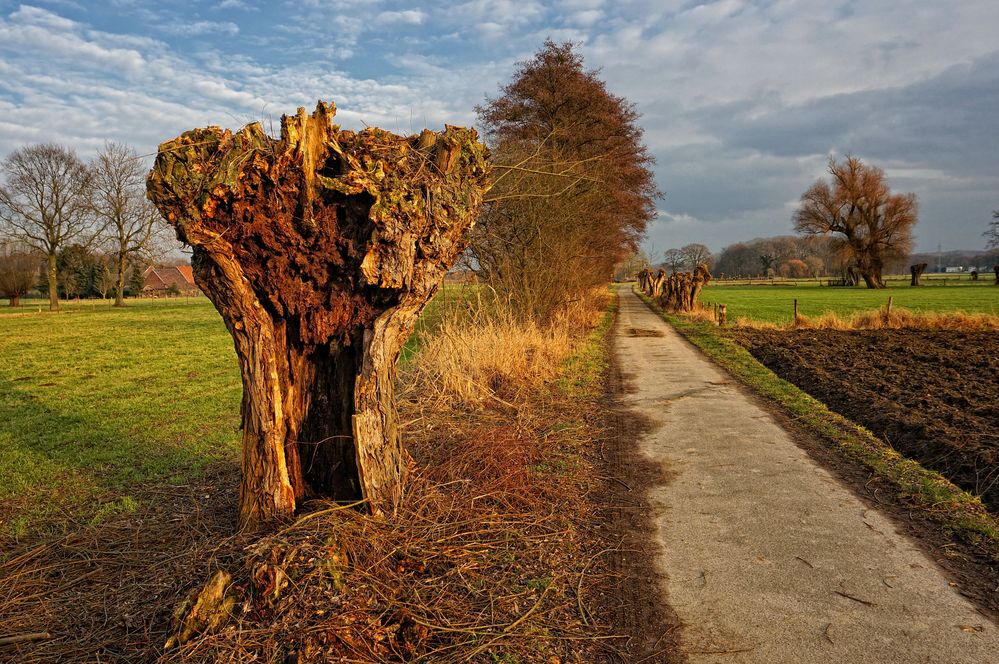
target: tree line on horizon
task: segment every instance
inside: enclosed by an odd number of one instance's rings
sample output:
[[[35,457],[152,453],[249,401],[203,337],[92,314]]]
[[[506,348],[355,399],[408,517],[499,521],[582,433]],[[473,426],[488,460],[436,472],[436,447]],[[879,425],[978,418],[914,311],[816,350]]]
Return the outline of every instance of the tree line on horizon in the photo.
[[[718,277],[775,277],[801,278],[840,275],[847,281],[863,278],[868,288],[884,288],[884,273],[900,273],[911,266],[914,285],[931,260],[932,254],[912,254],[913,228],[918,221],[916,196],[912,193],[898,194],[891,192],[882,169],[865,164],[857,157],[847,156],[841,163],[831,158],[828,165],[829,181],[819,180],[802,195],[800,205],[792,217],[793,225],[799,236],[785,235],[739,242],[727,246],[715,257],[703,243],[665,250],[661,268],[672,273],[704,263],[710,265]],[[999,260],[999,255],[991,256],[990,250],[999,248],[999,211],[994,211],[989,228],[983,233],[987,243],[986,252],[962,253],[964,260],[986,257],[991,261]],[[631,274],[649,262],[647,257],[641,255],[631,258],[624,271]]]

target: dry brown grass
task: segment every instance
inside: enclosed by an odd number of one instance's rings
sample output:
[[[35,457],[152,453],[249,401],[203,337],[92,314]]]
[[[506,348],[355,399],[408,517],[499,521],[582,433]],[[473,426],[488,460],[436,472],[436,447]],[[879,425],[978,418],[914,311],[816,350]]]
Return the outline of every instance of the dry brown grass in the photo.
[[[906,329],[973,331],[990,331],[999,330],[999,316],[983,313],[969,313],[961,311],[947,312],[921,312],[894,306],[889,313],[885,308],[852,313],[849,318],[844,318],[833,312],[827,312],[819,316],[813,317],[799,315],[796,321],[782,324],[742,317],[736,320],[735,326],[741,328],[772,330],[801,329],[832,330],[850,331],[855,330]]]
[[[590,293],[584,300],[575,302],[557,312],[550,321],[543,323],[520,319],[504,308],[486,308],[480,303],[473,306],[445,311],[435,333],[424,341],[417,356],[407,365],[403,382],[407,391],[416,391],[425,399],[432,399],[441,407],[480,407],[489,403],[508,403],[536,390],[559,375],[565,362],[587,331],[595,327],[606,309],[610,295],[605,288]]]
[[[591,516],[586,496],[592,472],[584,452],[597,430],[585,417],[597,418],[596,403],[568,399],[544,387],[565,372],[566,360],[604,313],[595,307],[606,302],[606,294],[559,314],[546,326],[521,322],[501,311],[445,311],[437,333],[424,339],[419,352],[406,367],[400,412],[409,422],[405,436],[417,466],[399,515],[381,519],[333,505],[321,505],[294,524],[253,546],[231,562],[242,612],[238,620],[218,633],[199,637],[168,657],[188,661],[281,661],[293,653],[303,662],[577,662],[598,660],[609,635],[600,631],[588,608],[588,592],[601,576],[593,562],[591,536],[583,526]],[[259,573],[262,565],[276,567],[288,582],[276,600],[267,599],[276,584],[274,572]]]

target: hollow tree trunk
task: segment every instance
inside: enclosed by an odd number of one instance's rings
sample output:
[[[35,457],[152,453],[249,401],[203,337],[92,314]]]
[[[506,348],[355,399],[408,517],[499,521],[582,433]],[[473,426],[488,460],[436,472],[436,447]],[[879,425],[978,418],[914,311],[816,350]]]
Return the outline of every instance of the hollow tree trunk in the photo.
[[[291,515],[301,499],[317,496],[349,501],[364,499],[373,513],[391,512],[400,502],[409,459],[401,444],[393,395],[396,360],[420,313],[462,251],[487,184],[486,152],[473,131],[455,127],[406,139],[374,128],[354,134],[332,124],[334,106],[320,103],[313,115],[283,116],[280,140],[269,138],[256,122],[233,134],[215,127],[192,131],[162,145],[147,184],[149,196],[193,251],[192,265],[196,281],[221,314],[233,338],[243,380],[242,424],[243,442],[239,521],[243,528],[258,529],[270,521]]]
[[[915,287],[920,285],[920,279],[925,270],[927,269],[928,265],[927,263],[923,263],[919,264],[910,265],[911,277],[911,286]]]
[[[59,310],[58,281],[57,255],[54,251],[49,253],[47,257],[48,263],[48,271],[47,275],[50,312]]]

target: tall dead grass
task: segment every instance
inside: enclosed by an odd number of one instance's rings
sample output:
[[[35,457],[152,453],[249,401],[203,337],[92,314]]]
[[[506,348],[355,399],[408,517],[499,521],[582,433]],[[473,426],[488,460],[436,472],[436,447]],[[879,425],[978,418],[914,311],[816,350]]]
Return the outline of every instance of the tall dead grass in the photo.
[[[560,374],[564,364],[587,333],[597,325],[606,310],[610,295],[606,289],[599,289],[557,311],[549,321],[525,320],[516,316],[508,308],[476,302],[470,306],[454,307],[444,311],[437,329],[425,338],[418,353],[403,371],[402,382],[406,391],[418,390],[423,399],[431,398],[439,404],[454,407],[480,407],[491,402],[509,403],[534,392]]]
[[[885,308],[856,312],[848,317],[842,317],[834,312],[827,312],[815,317],[799,315],[796,320],[785,323],[777,323],[741,317],[736,320],[735,327],[741,328],[775,330],[798,329],[831,330],[847,331],[852,330],[911,329],[922,330],[987,331],[999,330],[999,316],[983,313],[969,313],[961,311],[945,312],[929,312],[915,311],[895,306],[889,311]]]

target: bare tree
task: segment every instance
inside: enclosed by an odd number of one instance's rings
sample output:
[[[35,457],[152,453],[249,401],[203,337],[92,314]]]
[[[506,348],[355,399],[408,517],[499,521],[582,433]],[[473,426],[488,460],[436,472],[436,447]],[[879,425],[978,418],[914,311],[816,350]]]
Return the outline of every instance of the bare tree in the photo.
[[[672,248],[664,251],[664,258],[665,264],[671,274],[680,272],[686,261],[683,251],[680,249]]]
[[[60,250],[71,242],[86,243],[92,239],[94,226],[88,203],[91,178],[89,170],[70,149],[52,144],[38,144],[19,149],[10,154],[0,167],[5,179],[0,188],[0,222],[11,237],[43,254],[47,261],[48,296],[51,310],[59,310],[57,262]]]
[[[615,266],[615,281],[629,281],[635,279],[642,270],[648,268],[650,264],[648,257],[644,251],[639,250],[631,254],[624,260]]]
[[[94,284],[95,288],[99,293],[102,299],[107,299],[108,294],[114,290],[116,285],[120,283],[116,268],[117,261],[115,256],[104,255],[100,257],[98,261]]]
[[[703,264],[710,266],[712,259],[712,255],[710,250],[705,244],[693,243],[684,246],[680,250],[684,261],[684,265],[693,273],[698,267]]]
[[[8,298],[11,307],[18,307],[20,297],[28,293],[35,285],[38,276],[41,260],[37,254],[24,247],[19,247],[13,242],[0,242],[0,296]]]
[[[992,213],[993,218],[989,225],[989,227],[983,234],[987,241],[987,249],[999,248],[999,210],[997,210]]]
[[[804,260],[808,268],[809,276],[815,277],[819,277],[823,275],[825,271],[825,262],[821,257],[814,255],[809,255]]]
[[[163,237],[161,231],[168,228],[157,209],[145,197],[145,170],[134,149],[121,143],[108,142],[97,155],[91,167],[93,183],[91,204],[94,214],[103,221],[104,231],[103,236],[115,258],[115,306],[124,306],[124,293],[128,266],[132,257],[139,254],[149,255],[154,249],[157,241]]]
[[[828,169],[831,176],[831,183],[819,180],[801,196],[801,205],[793,217],[795,228],[800,233],[811,235],[837,234],[843,237],[852,253],[859,273],[869,288],[885,288],[882,274],[888,260],[907,255],[912,248],[912,227],[918,222],[916,194],[892,194],[881,169],[866,165],[859,158],[847,157],[841,164],[830,158]]]

